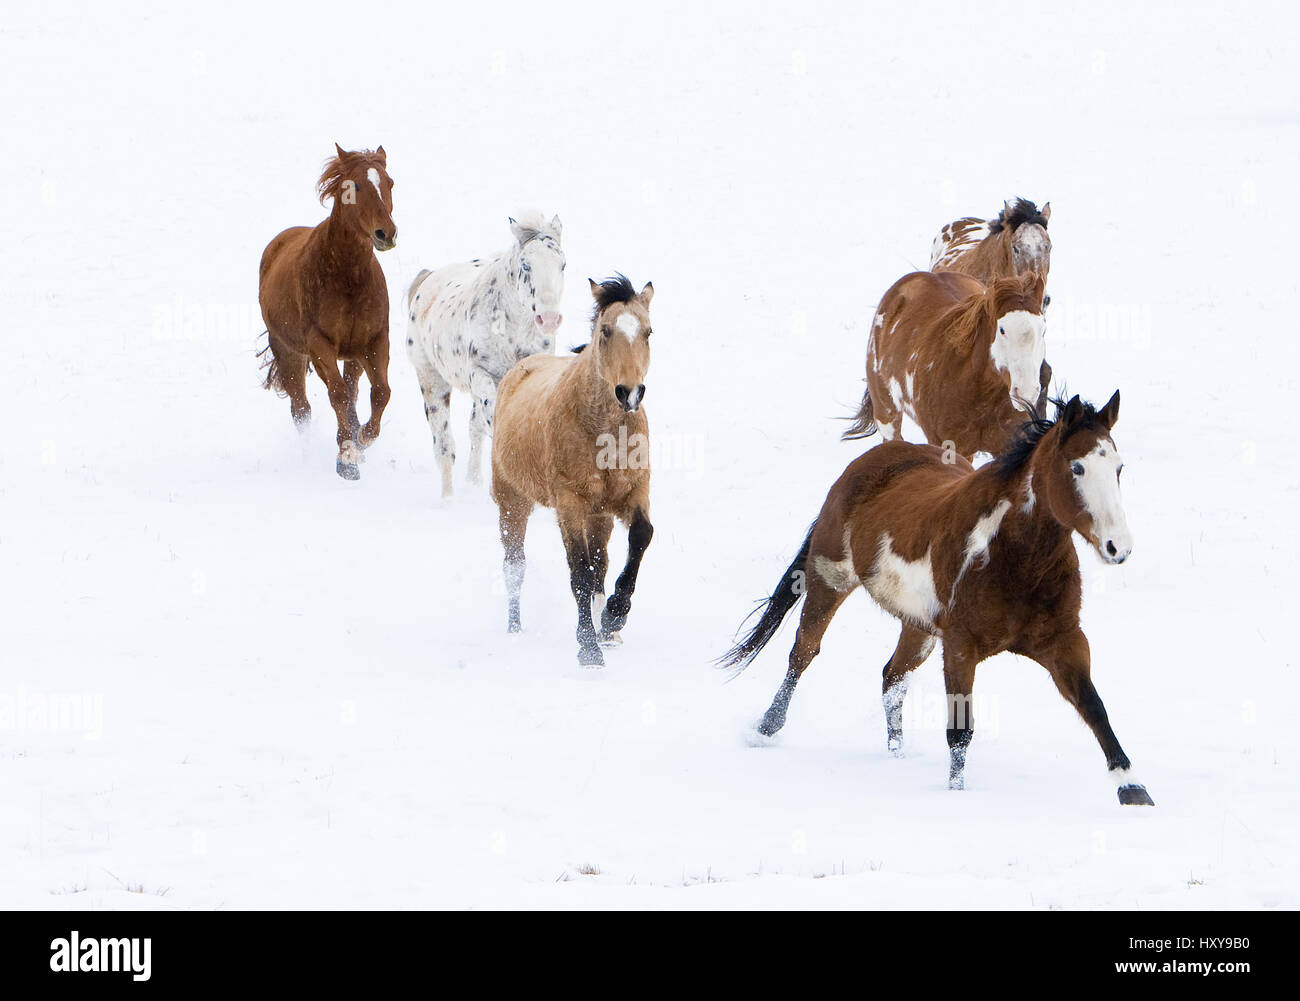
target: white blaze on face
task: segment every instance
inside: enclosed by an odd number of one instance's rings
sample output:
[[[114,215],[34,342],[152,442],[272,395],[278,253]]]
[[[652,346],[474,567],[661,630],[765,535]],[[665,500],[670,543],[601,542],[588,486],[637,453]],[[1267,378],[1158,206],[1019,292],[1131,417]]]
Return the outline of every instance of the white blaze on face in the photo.
[[[1102,438],[1092,451],[1071,463],[1071,474],[1082,504],[1092,521],[1092,542],[1107,563],[1122,563],[1131,552],[1133,544],[1122,503],[1118,473],[1123,462],[1111,438]]]
[[[1008,374],[1010,381],[1010,394],[1013,404],[1019,400],[1032,405],[1036,403],[1040,390],[1040,370],[1045,357],[1045,321],[1041,315],[1022,310],[1016,310],[1006,314],[999,319],[990,352],[991,361],[998,372]]]
[[[367,178],[375,189],[380,198],[381,204],[383,201],[383,195],[380,175],[378,169],[374,167],[367,168]]]
[[[616,328],[625,335],[630,342],[635,340],[640,329],[640,325],[636,317],[630,311],[624,311],[619,317],[615,323]]]

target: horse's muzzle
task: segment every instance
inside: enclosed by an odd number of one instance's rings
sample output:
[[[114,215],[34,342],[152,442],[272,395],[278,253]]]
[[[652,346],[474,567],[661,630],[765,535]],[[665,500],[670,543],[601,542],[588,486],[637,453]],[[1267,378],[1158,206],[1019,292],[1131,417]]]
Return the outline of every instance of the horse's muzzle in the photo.
[[[643,384],[633,388],[622,385],[617,386],[615,390],[616,397],[625,412],[630,413],[636,412],[645,393],[645,386]]]
[[[381,229],[375,231],[372,236],[372,243],[377,251],[385,251],[393,249],[396,244],[395,240],[396,234],[396,229],[389,233]]]

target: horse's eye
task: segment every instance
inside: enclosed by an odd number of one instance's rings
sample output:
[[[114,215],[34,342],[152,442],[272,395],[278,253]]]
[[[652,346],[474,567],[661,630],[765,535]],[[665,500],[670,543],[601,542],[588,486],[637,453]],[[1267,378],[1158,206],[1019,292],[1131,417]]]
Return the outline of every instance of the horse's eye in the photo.
[[[644,332],[646,337],[649,338],[653,331],[649,328],[646,328]]]
[[[561,271],[564,272],[567,266],[567,262],[562,262],[561,267]]]
[[[1073,462],[1071,465],[1071,471],[1077,476],[1083,476],[1085,469],[1081,462]]]
[[[1001,335],[1005,335],[1005,328],[1000,326],[998,332]]]
[[[602,325],[602,333],[603,337],[607,338],[611,336],[612,332],[612,328],[607,324]]]

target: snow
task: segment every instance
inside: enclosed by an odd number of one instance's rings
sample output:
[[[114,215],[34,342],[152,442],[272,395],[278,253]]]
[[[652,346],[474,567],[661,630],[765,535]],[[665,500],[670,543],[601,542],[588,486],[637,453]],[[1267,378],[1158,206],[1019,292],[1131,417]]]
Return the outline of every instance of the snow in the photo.
[[[0,32],[8,185],[2,255],[6,411],[17,428],[0,447],[0,790],[0,906],[50,908],[478,907],[599,908],[1293,908],[1298,906],[1294,614],[1297,546],[1295,178],[1300,157],[1295,8],[1100,4],[1051,14],[1036,4],[878,10],[812,2],[738,18],[730,5],[367,8],[319,5],[308,16],[258,4],[180,12],[165,4],[108,10],[14,9]],[[980,667],[966,791],[948,792],[938,653],[916,673],[904,710],[906,757],[888,755],[878,681],[898,628],[864,597],[846,603],[796,694],[779,741],[753,748],[745,736],[781,682],[792,627],[732,684],[709,665],[788,563],[832,481],[861,448],[837,436],[859,399],[866,343],[879,295],[925,257],[940,226],[1018,195],[1053,204],[1048,356],[1059,379],[1100,405],[1120,387],[1125,503],[1136,549],[1123,568],[1083,555],[1094,681],[1156,809],[1120,809],[1096,743],[1038,666],[1006,654]],[[508,636],[494,505],[457,470],[457,497],[443,504],[414,372],[394,350],[392,403],[357,484],[334,475],[333,416],[313,376],[314,423],[300,443],[285,402],[259,388],[256,277],[260,250],[283,227],[322,219],[312,186],[333,142],[388,150],[400,242],[382,257],[401,337],[400,293],[420,269],[491,253],[508,244],[507,216],[530,204],[563,216],[568,263],[559,348],[585,340],[589,278],[620,271],[657,289],[647,400],[654,446],[653,539],[622,646],[599,673],[576,666],[573,606],[553,515],[537,513],[528,536],[522,635]],[[452,429],[467,455],[467,401],[457,396]]]

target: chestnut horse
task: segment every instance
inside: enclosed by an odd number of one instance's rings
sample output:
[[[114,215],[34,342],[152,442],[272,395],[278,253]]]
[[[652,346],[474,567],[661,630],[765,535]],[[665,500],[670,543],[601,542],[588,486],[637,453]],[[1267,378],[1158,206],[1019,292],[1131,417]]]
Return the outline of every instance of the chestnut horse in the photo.
[[[968,216],[947,224],[933,242],[930,267],[931,272],[954,271],[972,276],[986,283],[1036,270],[1046,276],[1050,269],[1051,242],[1047,229],[1050,213],[1050,203],[1045,203],[1041,211],[1029,200],[1018,198],[1006,201],[1000,215],[991,221]]]
[[[588,666],[604,666],[600,645],[619,642],[618,633],[626,623],[642,558],[654,533],[649,517],[648,421],[641,404],[649,358],[651,283],[638,293],[623,275],[590,284],[595,303],[591,341],[568,358],[536,353],[517,362],[501,381],[497,395],[492,453],[492,495],[498,505],[508,603],[508,631],[520,631],[519,597],[525,569],[524,544],[528,518],[535,504],[554,508],[568,557],[571,588],[578,606],[578,663]],[[604,596],[609,542],[615,517],[629,527],[627,562],[607,603]]]
[[[963,789],[966,756],[973,732],[971,696],[976,665],[999,652],[1010,651],[1038,661],[1095,734],[1123,805],[1153,805],[1144,787],[1136,781],[1090,677],[1089,642],[1080,627],[1081,579],[1072,533],[1085,537],[1106,564],[1124,563],[1133,548],[1120,497],[1121,460],[1111,433],[1119,411],[1119,392],[1098,412],[1077,397],[1057,406],[1056,421],[1034,420],[1002,455],[976,471],[962,459],[951,461],[936,446],[887,441],[852,462],[831,489],[796,558],[764,604],[759,622],[721,661],[743,669],[772,638],[789,611],[807,593],[785,680],[756,730],[766,738],[783,728],[792,691],[815,656],[836,609],[860,586],[903,624],[897,646],[884,668],[882,688],[890,751],[902,751],[902,709],[908,673],[923,663],[937,640],[942,640],[945,685],[948,697],[949,787]]]
[[[912,272],[894,284],[881,301],[869,338],[863,401],[845,439],[867,437],[879,427],[886,441],[899,437],[904,414],[918,424],[929,443],[949,447],[970,461],[977,452],[1000,453],[1023,423],[1025,409],[1042,414],[1040,377],[1045,359],[1045,323],[1042,315],[1043,275],[1034,272],[1018,277],[999,279],[988,286],[969,276],[953,273]]]
[[[293,227],[282,232],[265,248],[260,265],[259,300],[270,343],[258,355],[271,351],[265,386],[290,397],[292,418],[300,428],[311,418],[305,383],[310,362],[325,384],[338,422],[336,472],[345,479],[358,480],[362,451],[379,436],[381,417],[391,395],[387,374],[389,358],[389,303],[385,277],[373,250],[388,251],[395,245],[396,227],[392,218],[392,181],[387,172],[385,150],[347,152],[336,144],[337,155],[326,162],[316,188],[321,202],[333,198],[330,216],[316,227]],[[361,427],[356,409],[359,379],[363,370],[370,383],[371,416]]]

